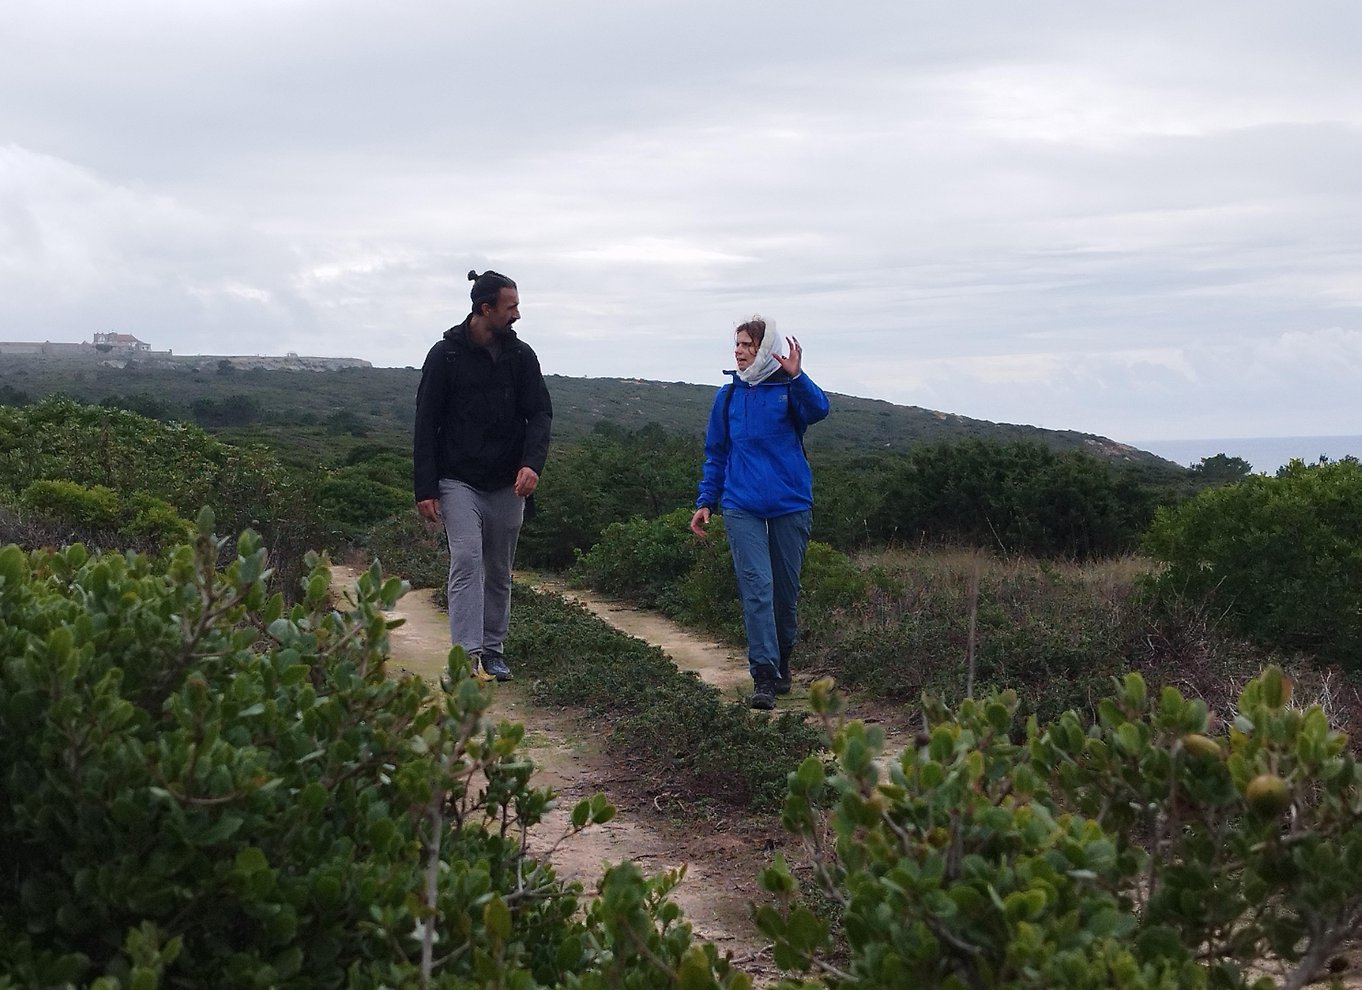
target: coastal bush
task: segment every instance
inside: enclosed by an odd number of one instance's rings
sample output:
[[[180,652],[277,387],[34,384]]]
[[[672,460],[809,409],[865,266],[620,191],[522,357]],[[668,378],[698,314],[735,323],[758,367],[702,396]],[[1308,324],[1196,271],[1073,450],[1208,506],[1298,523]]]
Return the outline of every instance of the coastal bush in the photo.
[[[684,534],[690,541],[695,553],[694,563],[665,599],[663,607],[670,616],[698,630],[703,630],[729,643],[738,644],[746,642],[742,608],[722,514],[713,515],[707,528],[707,537],[703,540],[697,540],[687,527],[691,512],[687,509],[684,513]]]
[[[113,528],[117,524],[119,513],[119,496],[114,490],[102,485],[84,485],[61,479],[45,479],[31,483],[19,493],[19,503],[27,511],[50,519],[85,529],[104,530]]]
[[[876,543],[958,540],[1010,554],[1021,553],[1079,559],[1112,555],[1133,549],[1150,521],[1157,496],[1134,470],[1120,470],[1099,459],[1078,451],[1059,453],[1039,443],[1023,441],[1000,443],[978,440],[917,446],[885,477],[883,500],[867,522]]]
[[[1164,566],[1151,583],[1156,595],[1172,606],[1182,599],[1209,603],[1240,632],[1272,645],[1310,651],[1355,670],[1362,665],[1362,465],[1355,459],[1309,465],[1294,460],[1273,477],[1253,474],[1236,483],[1205,490],[1181,504],[1159,510],[1145,540],[1146,550]]]
[[[675,610],[674,591],[698,561],[703,545],[688,529],[692,510],[681,508],[654,518],[637,517],[607,525],[598,542],[578,559],[567,575],[573,583],[650,608],[669,605]]]
[[[373,479],[354,468],[342,468],[327,474],[318,485],[316,495],[318,513],[330,531],[346,541],[354,540],[378,523],[400,513],[415,513],[411,493],[405,488],[398,488]]]
[[[126,500],[139,493],[167,504],[182,520],[194,519],[202,506],[211,506],[224,528],[235,532],[250,527],[264,534],[271,552],[275,586],[292,595],[297,587],[305,551],[327,543],[318,519],[313,477],[286,469],[274,456],[260,449],[225,445],[197,427],[181,423],[163,423],[121,409],[86,406],[67,399],[48,399],[36,405],[18,408],[0,406],[0,497],[15,497],[35,482],[64,482],[84,487],[103,486]],[[144,525],[155,529],[159,524],[144,519]]]
[[[1136,669],[1152,679],[1172,678],[1212,703],[1232,702],[1242,682],[1269,662],[1301,663],[1230,634],[1207,609],[1185,608],[1176,611],[1156,608],[1138,586],[1154,565],[1137,557],[1076,564],[1020,558],[1005,560],[984,552],[942,549],[882,551],[857,557],[870,585],[863,596],[840,612],[837,624],[811,641],[802,659],[807,670],[829,674],[844,686],[910,705],[925,692],[956,702],[972,688],[978,695],[1009,687],[1017,692],[1022,711],[1047,720],[1070,708],[1091,714],[1111,677]],[[1337,689],[1339,717],[1355,705]]]
[[[0,987],[79,986],[97,990],[246,987],[565,988],[746,988],[750,982],[707,945],[698,945],[669,896],[678,874],[646,879],[629,863],[607,871],[591,901],[529,848],[527,834],[555,801],[549,790],[529,787],[533,764],[522,754],[523,726],[484,723],[488,694],[465,675],[466,657],[450,653],[451,687],[437,693],[419,679],[389,677],[386,662],[391,609],[404,585],[372,567],[345,601],[333,603],[326,563],[312,556],[299,603],[289,608],[266,588],[268,553],[249,530],[232,545],[213,537],[211,513],[199,517],[197,538],[159,563],[135,553],[90,555],[79,543],[55,552],[0,548],[0,971]],[[576,804],[564,836],[609,819],[614,811],[600,795]]]
[[[637,517],[654,518],[693,501],[701,456],[701,444],[692,437],[667,432],[652,422],[634,431],[604,422],[578,442],[555,447],[534,498],[536,511],[522,532],[518,553],[523,565],[561,571],[572,565],[577,556],[598,544],[607,526]]]
[[[167,503],[145,492],[136,492],[124,497],[104,485],[84,485],[59,479],[34,481],[18,495],[18,503],[37,527],[46,534],[46,543],[89,541],[109,547],[117,546],[157,552],[163,547],[180,543],[192,536],[192,526]]]
[[[260,400],[253,396],[242,393],[235,393],[219,399],[205,398],[196,399],[190,403],[190,413],[197,424],[207,427],[238,427],[245,426],[261,421],[265,416],[265,410]]]
[[[1008,691],[954,709],[928,703],[928,727],[903,753],[883,756],[883,733],[858,722],[836,725],[840,702],[827,681],[816,684],[811,703],[832,731],[833,769],[812,758],[791,775],[782,821],[802,841],[818,886],[839,908],[843,944],[834,947],[828,926],[796,898],[798,884],[782,858],[762,874],[762,885],[780,901],[756,910],[757,923],[774,941],[774,960],[791,974],[780,988],[812,987],[805,974],[863,988],[1239,988],[1301,987],[1315,979],[1362,926],[1362,771],[1318,706],[1296,706],[1280,668],[1270,667],[1243,689],[1228,724],[1212,724],[1205,705],[1168,686],[1152,697],[1136,673],[1119,680],[1091,722],[1070,711],[1047,724],[1017,719],[1017,697]]]
[[[167,420],[174,418],[172,407],[162,399],[146,392],[137,392],[130,394],[105,396],[98,404],[103,407],[124,409],[150,419]]]
[[[175,510],[169,503],[146,492],[136,492],[122,500],[124,516],[119,529],[120,534],[132,541],[132,546],[146,546],[159,549],[185,542],[193,538],[193,525]]]

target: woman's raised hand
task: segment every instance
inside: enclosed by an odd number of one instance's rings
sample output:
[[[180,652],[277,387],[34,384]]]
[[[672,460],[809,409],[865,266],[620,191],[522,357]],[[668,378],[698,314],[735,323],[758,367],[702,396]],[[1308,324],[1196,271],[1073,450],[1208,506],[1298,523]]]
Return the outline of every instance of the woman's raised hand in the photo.
[[[774,356],[779,365],[792,378],[797,377],[800,372],[802,360],[802,349],[796,337],[786,337],[788,351],[786,355],[775,354]]]

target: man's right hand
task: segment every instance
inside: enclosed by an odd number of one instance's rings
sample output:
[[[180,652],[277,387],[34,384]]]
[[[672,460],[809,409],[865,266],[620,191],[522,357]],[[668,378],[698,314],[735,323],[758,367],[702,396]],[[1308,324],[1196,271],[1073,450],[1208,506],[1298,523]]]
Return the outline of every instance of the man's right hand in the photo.
[[[418,500],[416,504],[418,512],[422,518],[434,523],[440,523],[442,519],[440,511],[440,504],[437,498]]]

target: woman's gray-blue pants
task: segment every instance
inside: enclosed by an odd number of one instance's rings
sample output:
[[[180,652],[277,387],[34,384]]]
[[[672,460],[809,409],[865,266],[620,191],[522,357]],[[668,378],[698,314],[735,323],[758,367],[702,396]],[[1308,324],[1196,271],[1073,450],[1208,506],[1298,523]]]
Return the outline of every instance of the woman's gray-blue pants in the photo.
[[[811,511],[807,510],[766,519],[738,509],[726,508],[723,512],[724,526],[732,557],[743,611],[748,647],[749,670],[755,680],[762,676],[776,679],[780,657],[788,655],[797,640],[797,605],[801,569],[811,530]]]

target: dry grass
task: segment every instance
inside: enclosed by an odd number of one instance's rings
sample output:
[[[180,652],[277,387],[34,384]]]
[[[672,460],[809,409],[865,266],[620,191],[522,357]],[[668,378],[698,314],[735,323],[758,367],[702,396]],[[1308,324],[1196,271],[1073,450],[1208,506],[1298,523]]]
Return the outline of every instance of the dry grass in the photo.
[[[1084,563],[1054,562],[948,546],[932,548],[894,548],[859,554],[856,565],[882,576],[873,591],[844,620],[833,641],[821,647],[818,663],[835,676],[845,674],[860,687],[911,702],[920,688],[960,696],[965,689],[970,656],[971,586],[977,575],[981,689],[1016,686],[1039,712],[1096,699],[1111,676],[1137,669],[1152,687],[1169,685],[1208,704],[1214,728],[1232,719],[1237,699],[1245,684],[1271,662],[1281,665],[1295,683],[1294,703],[1320,705],[1332,725],[1346,732],[1362,750],[1362,686],[1336,666],[1321,665],[1309,656],[1264,648],[1228,632],[1221,616],[1198,602],[1154,602],[1140,591],[1142,580],[1158,566],[1147,558],[1131,555]],[[869,662],[857,655],[874,651]]]

